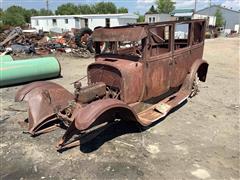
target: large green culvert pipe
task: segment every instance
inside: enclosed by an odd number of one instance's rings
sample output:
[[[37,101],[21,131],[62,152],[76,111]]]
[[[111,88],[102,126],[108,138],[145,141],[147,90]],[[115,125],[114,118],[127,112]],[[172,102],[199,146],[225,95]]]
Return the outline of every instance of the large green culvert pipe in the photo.
[[[56,58],[52,57],[45,57],[41,58],[29,59],[24,60],[0,61],[0,87],[17,84],[25,82],[27,82],[46,79],[54,78],[60,76],[61,71],[61,67],[60,64]]]
[[[3,55],[5,56],[0,56],[0,64],[2,62],[6,62],[13,61],[13,58],[9,55]]]

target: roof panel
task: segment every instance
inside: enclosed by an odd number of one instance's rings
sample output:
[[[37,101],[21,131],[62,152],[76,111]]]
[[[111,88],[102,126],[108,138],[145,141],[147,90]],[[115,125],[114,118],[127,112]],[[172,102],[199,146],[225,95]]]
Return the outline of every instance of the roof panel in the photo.
[[[97,29],[93,32],[92,36],[94,41],[138,41],[146,37],[147,35],[147,33],[144,27],[139,27],[133,27],[115,28],[103,28]]]

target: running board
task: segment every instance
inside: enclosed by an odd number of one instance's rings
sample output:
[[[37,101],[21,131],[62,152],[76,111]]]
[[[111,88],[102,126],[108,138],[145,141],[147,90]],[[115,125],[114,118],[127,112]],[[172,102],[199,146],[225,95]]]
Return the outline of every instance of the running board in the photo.
[[[164,117],[174,108],[179,105],[189,97],[189,92],[185,90],[181,90],[176,93],[164,99],[158,103],[153,105],[145,110],[139,113],[138,112],[138,117],[141,122],[141,124],[146,125],[146,126]]]

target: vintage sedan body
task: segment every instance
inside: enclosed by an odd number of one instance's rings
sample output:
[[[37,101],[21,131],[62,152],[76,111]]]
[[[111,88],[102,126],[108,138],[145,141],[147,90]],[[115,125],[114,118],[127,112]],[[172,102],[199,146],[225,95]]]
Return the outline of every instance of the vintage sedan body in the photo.
[[[16,101],[28,100],[29,106],[29,133],[35,135],[49,131],[59,125],[59,122],[68,127],[66,132],[58,144],[58,150],[78,145],[87,141],[95,136],[110,124],[119,120],[129,120],[138,122],[143,126],[147,126],[167,115],[172,109],[180,104],[189,97],[194,95],[198,92],[197,85],[198,80],[205,82],[208,68],[208,63],[202,59],[204,46],[205,20],[192,20],[190,21],[173,21],[151,24],[140,24],[111,28],[99,28],[94,31],[92,37],[95,44],[96,56],[96,61],[88,66],[88,87],[81,87],[80,81],[74,82],[75,90],[74,95],[59,85],[48,82],[37,82],[27,85],[17,92],[16,97]],[[79,138],[69,142],[72,136],[77,134]]]

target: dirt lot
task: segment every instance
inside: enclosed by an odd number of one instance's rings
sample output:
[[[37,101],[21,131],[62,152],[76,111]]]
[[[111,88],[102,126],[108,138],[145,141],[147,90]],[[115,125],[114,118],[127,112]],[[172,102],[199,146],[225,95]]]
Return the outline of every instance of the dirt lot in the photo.
[[[135,124],[120,123],[107,130],[90,143],[83,146],[74,148],[62,153],[58,153],[53,146],[65,131],[59,130],[34,138],[22,133],[23,130],[17,122],[27,117],[27,112],[18,112],[9,110],[9,106],[20,109],[26,110],[26,106],[21,106],[13,101],[14,94],[21,86],[1,89],[1,105],[0,128],[1,135],[0,152],[1,161],[0,174],[1,179],[114,179],[240,179],[239,140],[239,110],[240,106],[239,97],[239,84],[240,80],[239,67],[239,38],[220,39],[208,40],[205,47],[204,59],[208,60],[210,65],[207,82],[201,85],[199,95],[189,100],[176,111],[149,129],[143,131]],[[59,57],[63,71],[63,78],[52,80],[61,84],[72,91],[71,82],[82,77],[86,74],[86,67],[94,59],[78,59],[63,57]]]

